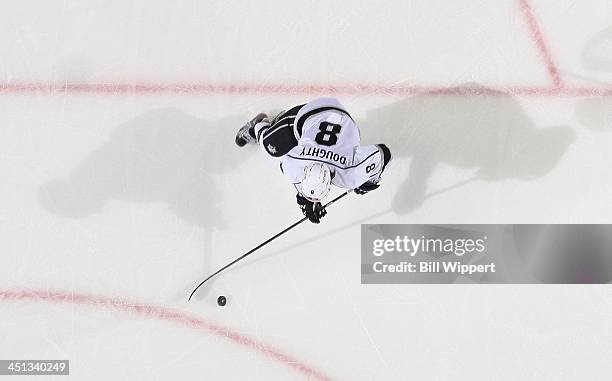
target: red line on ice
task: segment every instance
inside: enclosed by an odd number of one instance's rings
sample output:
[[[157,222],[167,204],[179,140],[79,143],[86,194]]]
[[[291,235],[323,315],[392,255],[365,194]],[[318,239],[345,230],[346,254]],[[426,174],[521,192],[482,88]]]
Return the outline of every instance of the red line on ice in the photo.
[[[130,94],[139,95],[171,93],[176,94],[202,94],[207,95],[228,94],[315,95],[357,95],[402,96],[425,94],[460,96],[464,95],[479,96],[523,96],[546,97],[558,96],[575,97],[612,97],[612,87],[569,87],[563,86],[558,68],[553,59],[529,0],[516,0],[530,30],[532,39],[539,50],[547,70],[553,81],[552,87],[523,86],[485,86],[479,87],[461,86],[453,87],[400,84],[351,83],[341,84],[299,83],[254,83],[242,82],[228,83],[205,81],[167,83],[159,82],[66,82],[58,83],[39,81],[20,81],[0,82],[0,93],[12,94],[27,93],[38,93],[49,94],[56,93],[79,94]]]
[[[528,1],[529,0],[518,0],[519,6],[525,18],[530,29],[532,38],[539,50],[548,71],[553,80],[554,86],[559,88],[561,85],[561,80],[558,68],[553,59],[549,48],[544,39],[539,25],[532,8]]]
[[[236,344],[261,353],[313,379],[325,381],[331,381],[331,378],[322,372],[271,346],[251,338],[243,334],[235,332],[223,326],[187,312],[156,305],[139,303],[119,298],[58,291],[26,290],[12,290],[0,290],[0,301],[4,302],[24,300],[49,303],[79,305],[98,308],[102,308],[125,312],[134,313],[145,317],[178,324],[193,329],[206,331],[217,336],[222,337]]]
[[[327,85],[314,83],[306,84],[277,84],[267,83],[263,84],[199,82],[193,83],[60,83],[34,82],[6,82],[0,84],[0,93],[14,94],[27,93],[110,94],[133,94],[138,95],[172,93],[177,94],[202,94],[206,95],[227,94],[262,94],[281,95],[304,94],[310,95],[317,94],[369,95],[386,96],[405,96],[425,94],[459,96],[463,95],[484,96],[498,95],[547,97],[552,96],[585,97],[612,97],[612,88],[598,87],[537,87],[523,86],[481,87],[463,86],[453,87],[410,85],[364,84],[351,84]]]

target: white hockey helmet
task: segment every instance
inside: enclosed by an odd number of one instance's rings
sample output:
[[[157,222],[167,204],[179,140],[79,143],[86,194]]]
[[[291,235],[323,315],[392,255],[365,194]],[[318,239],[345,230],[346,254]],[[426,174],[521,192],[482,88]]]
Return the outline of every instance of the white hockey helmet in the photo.
[[[307,199],[313,202],[320,202],[329,193],[331,186],[331,177],[332,179],[330,168],[325,164],[317,162],[312,162],[305,167],[304,172],[304,177],[301,183],[301,194]]]

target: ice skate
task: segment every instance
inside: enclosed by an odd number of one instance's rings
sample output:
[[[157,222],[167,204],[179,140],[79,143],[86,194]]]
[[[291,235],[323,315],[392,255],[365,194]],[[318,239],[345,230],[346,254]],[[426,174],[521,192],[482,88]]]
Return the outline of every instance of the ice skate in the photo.
[[[253,119],[240,128],[236,135],[235,141],[238,146],[242,147],[252,142],[256,143],[255,133],[254,128],[257,123],[267,120],[268,116],[264,113],[259,113],[261,114],[256,115]]]

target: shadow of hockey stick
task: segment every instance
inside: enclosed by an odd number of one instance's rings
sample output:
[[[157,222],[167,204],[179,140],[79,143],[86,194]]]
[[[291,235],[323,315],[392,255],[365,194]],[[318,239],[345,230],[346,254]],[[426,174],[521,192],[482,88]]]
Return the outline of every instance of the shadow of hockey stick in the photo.
[[[291,250],[312,242],[318,241],[322,239],[327,238],[352,227],[358,224],[361,224],[370,221],[375,218],[383,216],[393,211],[393,208],[387,209],[350,222],[339,227],[311,237],[280,249],[261,255],[254,259],[234,267],[234,269],[242,268],[242,267]],[[478,176],[474,176],[469,178],[427,194],[424,198],[425,200],[451,191],[461,187],[478,179]]]

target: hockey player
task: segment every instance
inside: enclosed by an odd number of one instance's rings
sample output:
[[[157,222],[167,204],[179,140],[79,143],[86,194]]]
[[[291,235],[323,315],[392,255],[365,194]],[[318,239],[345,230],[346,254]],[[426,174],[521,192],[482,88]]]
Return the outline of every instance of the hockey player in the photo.
[[[360,146],[360,132],[354,120],[336,98],[319,98],[281,113],[270,122],[266,114],[260,113],[240,129],[236,136],[236,144],[241,147],[250,143],[259,144],[266,153],[274,157],[280,158],[280,168],[283,173],[294,186],[297,191],[297,202],[305,216],[313,223],[319,223],[326,212],[321,202],[329,192],[332,184],[345,189],[353,189],[358,194],[364,194],[379,187],[382,174],[391,159],[391,152],[385,144]]]

